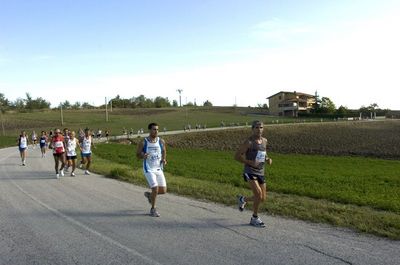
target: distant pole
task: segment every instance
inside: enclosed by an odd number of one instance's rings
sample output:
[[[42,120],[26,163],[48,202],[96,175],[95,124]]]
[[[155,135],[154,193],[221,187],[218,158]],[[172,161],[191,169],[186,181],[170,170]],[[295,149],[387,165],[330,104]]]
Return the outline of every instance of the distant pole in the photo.
[[[0,108],[1,121],[2,131],[2,135],[5,136],[5,132],[4,123],[2,109]]]
[[[179,106],[182,107],[181,100],[181,94],[183,91],[183,89],[177,89],[177,91],[179,94]]]
[[[110,101],[110,112],[112,112],[112,98]]]
[[[62,103],[60,103],[60,111],[61,121],[61,125],[62,127],[64,123],[63,118],[63,114]]]
[[[105,97],[105,108],[106,118],[106,122],[108,122],[108,107],[107,104],[108,106],[107,101],[107,97]]]

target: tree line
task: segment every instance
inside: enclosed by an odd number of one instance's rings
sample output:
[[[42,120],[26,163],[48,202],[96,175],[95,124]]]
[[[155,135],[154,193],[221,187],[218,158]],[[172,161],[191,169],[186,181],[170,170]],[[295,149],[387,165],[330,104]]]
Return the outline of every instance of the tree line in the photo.
[[[315,98],[316,99],[315,103],[310,113],[303,113],[298,116],[313,116],[330,118],[331,117],[339,118],[356,117],[360,115],[363,117],[370,117],[371,113],[377,116],[384,116],[391,110],[387,109],[380,109],[377,103],[373,103],[368,106],[362,106],[358,109],[350,109],[342,105],[337,108],[333,101],[327,97],[319,97],[317,94]]]
[[[106,103],[110,106],[117,108],[155,108],[178,107],[178,103],[176,100],[170,101],[167,96],[166,98],[159,96],[153,99],[152,98],[148,98],[143,95],[126,99],[121,97],[118,95],[114,98],[111,99]],[[3,93],[0,93],[0,105],[1,111],[13,110],[22,112],[26,112],[36,110],[42,110],[51,109],[51,103],[40,97],[34,99],[29,93],[26,93],[26,98],[19,98],[14,101],[8,100]],[[97,107],[92,105],[87,102],[78,102],[72,103],[67,100],[58,105],[55,109],[62,107],[64,109],[84,109],[105,108],[105,105],[99,106]],[[203,104],[203,106],[212,106],[212,103],[207,99]],[[189,102],[185,106],[197,106],[196,103]]]

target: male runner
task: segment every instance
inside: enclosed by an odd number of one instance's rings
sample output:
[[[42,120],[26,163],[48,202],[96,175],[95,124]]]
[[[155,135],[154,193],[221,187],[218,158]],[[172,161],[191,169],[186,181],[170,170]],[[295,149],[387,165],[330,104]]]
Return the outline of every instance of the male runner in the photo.
[[[265,227],[265,225],[258,216],[259,205],[266,200],[266,187],[264,173],[265,161],[270,165],[272,164],[272,159],[268,158],[266,150],[267,142],[266,138],[262,137],[263,129],[263,123],[260,121],[254,121],[252,124],[252,134],[239,148],[235,155],[236,160],[244,164],[244,180],[249,183],[253,193],[253,197],[246,197],[239,195],[238,198],[239,211],[243,211],[247,202],[252,201],[253,203],[253,214],[250,221],[250,224],[257,227]]]
[[[163,171],[163,166],[167,164],[166,157],[166,148],[164,140],[158,137],[159,128],[158,124],[154,123],[150,123],[148,126],[149,132],[149,136],[144,139],[144,141],[139,143],[138,145],[136,154],[138,159],[143,159],[143,170],[149,186],[151,188],[151,192],[145,192],[144,194],[150,204],[151,204],[150,215],[154,217],[159,217],[160,215],[156,209],[156,199],[158,194],[165,194],[167,190],[166,182],[165,177]]]

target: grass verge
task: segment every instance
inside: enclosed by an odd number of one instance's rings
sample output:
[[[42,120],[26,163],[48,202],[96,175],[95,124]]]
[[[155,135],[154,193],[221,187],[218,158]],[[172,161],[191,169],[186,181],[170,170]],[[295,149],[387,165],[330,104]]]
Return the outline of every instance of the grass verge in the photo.
[[[350,228],[358,231],[395,239],[400,239],[400,214],[392,210],[383,210],[374,208],[367,204],[361,206],[356,203],[348,203],[337,202],[329,198],[320,198],[301,192],[291,192],[290,189],[283,192],[275,187],[268,194],[267,202],[263,204],[261,210],[270,214],[296,218],[314,222],[326,223],[338,226]],[[236,205],[236,194],[243,194],[250,195],[250,191],[241,179],[236,171],[237,169],[223,159],[219,160],[215,157],[221,157],[223,153],[210,151],[190,150],[196,153],[196,165],[204,164],[209,171],[213,171],[214,165],[205,161],[214,161],[215,165],[228,164],[227,169],[231,178],[233,177],[235,181],[224,180],[223,174],[214,171],[215,175],[208,173],[195,177],[188,175],[183,176],[174,172],[172,164],[175,159],[185,164],[184,156],[190,161],[194,160],[183,150],[175,150],[169,149],[170,162],[166,174],[169,192],[197,199],[210,201],[232,206]],[[139,164],[134,158],[134,146],[122,146],[125,151],[121,151],[121,145],[117,148],[111,147],[117,155],[106,152],[105,156],[113,161],[107,160],[97,155],[94,161],[93,170],[107,176],[139,185],[147,186]],[[280,159],[299,160],[296,156],[294,158],[289,155],[275,155],[274,166]],[[95,152],[104,156],[104,150],[100,151],[105,145],[99,145]],[[316,156],[309,156],[313,162],[311,166],[316,167]],[[397,201],[398,189],[396,190],[392,200]],[[324,181],[320,186],[326,186],[331,189],[328,182]],[[174,152],[183,152],[179,160]],[[301,164],[307,169],[306,161]],[[270,181],[272,186],[274,182],[272,176]],[[227,157],[232,160],[229,151]],[[305,187],[299,186],[297,189],[301,190]],[[203,177],[211,174],[210,178]],[[242,170],[239,163],[238,169]],[[300,174],[297,178],[303,178]],[[274,183],[279,186],[283,184]],[[289,178],[289,182],[294,180]],[[349,184],[344,182],[344,186]],[[273,173],[279,175],[279,172]],[[237,179],[241,180],[236,183]],[[209,159],[204,161],[201,159]],[[185,174],[185,170],[181,171]]]

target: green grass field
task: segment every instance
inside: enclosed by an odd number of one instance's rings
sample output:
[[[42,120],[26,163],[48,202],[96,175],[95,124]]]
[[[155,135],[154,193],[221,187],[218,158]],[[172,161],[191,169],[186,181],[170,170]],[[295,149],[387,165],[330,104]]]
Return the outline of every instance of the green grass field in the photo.
[[[16,146],[17,148],[17,141],[18,135],[14,136],[4,136],[0,137],[0,148],[1,148],[12,146]]]
[[[105,122],[105,110],[63,110],[63,125],[61,125],[61,116],[59,110],[51,110],[39,112],[23,113],[5,113],[3,116],[6,136],[10,136],[19,135],[21,130],[25,130],[29,133],[33,130],[39,132],[42,130],[48,131],[57,127],[62,128],[67,127],[74,130],[87,127],[93,130],[101,129],[104,133],[106,129],[110,131],[111,135],[121,135],[124,127],[128,130],[133,129],[135,133],[141,128],[146,129],[149,122],[159,122],[161,130],[165,127],[169,130],[182,130],[186,124],[191,124],[193,129],[196,124],[205,125],[209,128],[214,127],[219,127],[222,120],[228,126],[232,124],[241,124],[250,123],[255,119],[260,119],[270,123],[275,122],[278,118],[256,114],[262,110],[254,108],[232,107],[193,107],[183,108],[137,109],[115,109],[109,113],[109,121]],[[279,118],[281,123],[295,122],[295,119],[288,118]]]
[[[358,230],[399,239],[400,235],[400,203],[398,199],[400,194],[400,162],[387,160],[356,157],[341,157],[306,155],[276,154],[270,154],[274,161],[272,166],[267,169],[267,180],[270,197],[262,210],[277,214],[318,222],[324,222],[353,228]],[[166,168],[168,179],[169,190],[178,194],[224,203],[228,205],[235,205],[235,194],[242,193],[251,194],[241,176],[243,166],[233,159],[233,152],[226,151],[168,148],[168,164]],[[95,153],[98,158],[108,160],[108,166],[101,165],[98,169],[104,174],[138,184],[145,185],[144,179],[141,172],[141,162],[135,158],[136,145],[102,144],[97,146]]]

